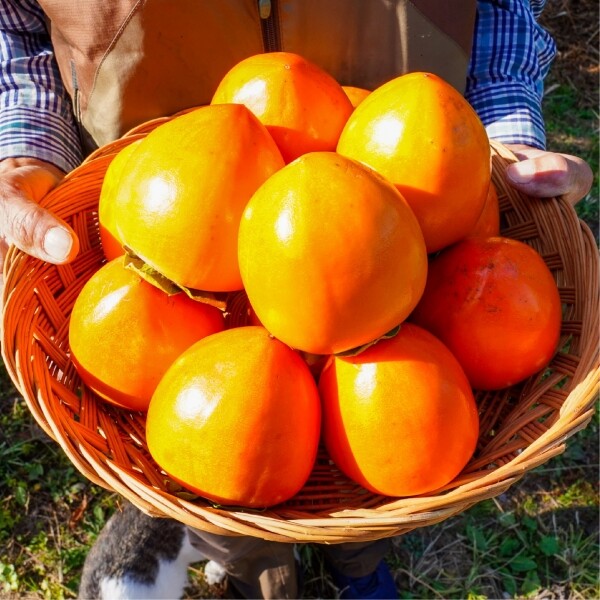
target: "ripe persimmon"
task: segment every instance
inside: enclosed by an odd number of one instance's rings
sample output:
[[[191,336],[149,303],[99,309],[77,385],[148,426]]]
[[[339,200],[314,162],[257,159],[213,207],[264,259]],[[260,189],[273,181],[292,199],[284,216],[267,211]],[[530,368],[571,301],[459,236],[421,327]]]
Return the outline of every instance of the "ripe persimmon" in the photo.
[[[254,194],[246,207],[240,224],[238,248],[242,280],[252,308],[261,323],[276,337],[296,349],[315,354],[338,353],[368,343],[385,334],[405,319],[417,303],[424,288],[427,270],[427,256],[422,235],[414,214],[395,187],[373,170],[334,152],[314,152],[303,155],[270,177]]]
[[[370,94],[370,90],[361,87],[342,85],[342,88],[350,100],[354,109]]]
[[[321,406],[316,385],[307,366],[298,354],[258,325],[230,329],[205,338],[190,348],[173,363],[157,387],[148,410],[146,428],[148,449],[154,459],[172,478],[191,491],[218,503],[252,507],[264,507],[280,503],[292,497],[302,488],[311,473],[316,456],[320,433]]]
[[[241,103],[248,107],[268,129],[280,149],[285,161],[289,162],[306,152],[335,150],[340,133],[353,108],[352,104],[339,83],[328,73],[317,65],[301,56],[290,52],[269,52],[248,57],[235,65],[221,80],[212,99],[212,104]]]
[[[432,253],[465,237],[473,228],[482,211],[491,177],[490,146],[485,128],[476,113],[460,93],[438,76],[429,73],[413,72],[393,79],[374,90],[353,112],[341,133],[337,148],[339,153],[369,165],[396,185],[414,211],[422,228],[428,252]]]
[[[98,205],[98,215],[100,236],[103,252],[108,261],[124,254],[123,244],[118,238],[114,221],[114,212],[120,210],[115,205],[121,176],[127,162],[139,144],[142,139],[136,139],[121,149],[112,159],[105,173],[102,183]]]
[[[113,218],[118,238],[148,265],[170,280],[183,287],[214,292],[242,289],[237,259],[237,235],[240,217],[247,201],[259,185],[284,164],[281,155],[268,131],[248,109],[239,103],[200,107],[158,126],[141,141],[123,168],[116,196]]]
[[[328,452],[335,464],[350,478],[373,492],[391,496],[411,496],[437,490],[453,480],[465,466],[475,450],[479,427],[477,408],[469,383],[459,363],[445,345],[429,332],[411,323],[404,323],[394,337],[381,341],[353,357],[330,357],[319,379],[319,390],[323,404],[323,439]]]
[[[521,381],[546,366],[556,351],[560,333],[562,313],[560,296],[553,276],[543,259],[535,249],[520,241],[499,236],[468,238],[443,251],[430,261],[428,280],[424,294],[410,319],[430,331],[444,342],[457,357],[474,388],[484,390],[500,389]]]
[[[209,334],[221,331],[224,327],[223,314],[217,308],[190,299],[183,292],[170,296],[142,279],[132,270],[125,267],[121,256],[100,267],[84,285],[74,303],[69,323],[69,342],[72,360],[83,382],[100,396],[111,403],[133,410],[145,411],[158,382],[173,360],[195,342]]]

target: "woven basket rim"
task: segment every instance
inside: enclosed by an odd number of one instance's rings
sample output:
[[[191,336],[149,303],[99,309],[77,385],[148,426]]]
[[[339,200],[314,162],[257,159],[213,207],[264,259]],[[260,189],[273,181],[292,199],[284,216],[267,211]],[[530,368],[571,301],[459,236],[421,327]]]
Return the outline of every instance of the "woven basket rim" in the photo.
[[[503,168],[516,158],[503,144],[491,141],[495,181],[506,221],[502,234],[526,241],[538,250],[555,274],[565,308],[562,341],[570,350],[558,354],[547,377],[539,374],[502,393],[478,393],[478,401],[489,421],[511,425],[504,431],[499,424],[495,439],[487,439],[481,465],[474,459],[456,480],[441,490],[420,497],[390,498],[370,494],[329,471],[328,457],[321,455],[315,467],[314,481],[300,500],[260,511],[216,506],[164,486],[163,477],[143,448],[129,442],[143,438],[143,424],[137,416],[114,408],[98,407],[97,398],[78,381],[65,344],[68,314],[83,280],[98,266],[100,250],[95,223],[89,221],[104,171],[118,150],[171,118],[146,123],[96,151],[42,201],[71,224],[83,241],[81,254],[71,265],[57,266],[40,262],[11,246],[6,256],[2,354],[7,371],[38,424],[58,443],[77,469],[92,482],[119,493],[149,515],[166,516],[211,533],[254,536],[281,542],[316,541],[330,543],[371,540],[397,535],[441,521],[465,510],[477,502],[503,493],[526,473],[564,451],[566,440],[590,422],[599,388],[598,343],[598,249],[592,233],[570,205],[560,199],[528,199],[509,188],[503,177]],[[328,494],[335,498],[330,504],[323,500]],[[494,401],[501,405],[494,414]]]

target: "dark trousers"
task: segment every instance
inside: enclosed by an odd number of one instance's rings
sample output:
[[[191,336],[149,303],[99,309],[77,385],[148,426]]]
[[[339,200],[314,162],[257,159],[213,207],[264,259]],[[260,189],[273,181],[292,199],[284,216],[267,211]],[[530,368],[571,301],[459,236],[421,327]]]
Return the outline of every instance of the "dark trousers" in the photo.
[[[194,529],[188,529],[191,543],[207,557],[223,566],[236,590],[246,598],[263,598],[267,599],[299,597],[297,566],[294,556],[294,544],[275,542],[245,536],[221,536]],[[383,539],[372,542],[347,543],[326,545],[322,543],[318,545],[325,555],[326,559],[336,569],[347,576],[360,577],[373,572],[390,548],[390,539]]]

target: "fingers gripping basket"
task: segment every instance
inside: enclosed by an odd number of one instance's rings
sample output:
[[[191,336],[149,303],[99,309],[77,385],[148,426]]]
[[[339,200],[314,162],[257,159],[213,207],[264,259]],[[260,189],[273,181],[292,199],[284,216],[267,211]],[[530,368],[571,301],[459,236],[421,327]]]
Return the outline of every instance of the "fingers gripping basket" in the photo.
[[[598,252],[594,238],[569,205],[561,201],[524,198],[504,183],[503,170],[515,158],[502,146],[493,142],[493,178],[498,190],[504,225],[503,234],[526,242],[540,252],[557,280],[564,308],[560,348],[547,369],[514,388],[478,394],[482,428],[476,453],[463,472],[444,489],[421,497],[393,498],[374,495],[347,480],[334,468],[322,450],[310,478],[299,494],[284,504],[262,511],[219,507],[187,494],[165,476],[149,456],[144,440],[144,416],[107,406],[82,384],[69,357],[68,330],[70,310],[84,283],[103,263],[98,231],[96,210],[102,179],[111,158],[125,145],[151,131],[163,118],[146,124],[93,154],[44,199],[44,205],[65,219],[80,237],[81,251],[71,265],[55,266],[36,260],[11,247],[5,265],[3,356],[8,372],[40,426],[57,441],[80,472],[95,483],[118,492],[149,514],[171,517],[207,532],[226,534],[245,534],[282,542],[325,542],[364,541],[397,535],[444,520],[478,502],[502,493],[530,470],[564,451],[566,439],[587,425],[591,417],[598,384]]]

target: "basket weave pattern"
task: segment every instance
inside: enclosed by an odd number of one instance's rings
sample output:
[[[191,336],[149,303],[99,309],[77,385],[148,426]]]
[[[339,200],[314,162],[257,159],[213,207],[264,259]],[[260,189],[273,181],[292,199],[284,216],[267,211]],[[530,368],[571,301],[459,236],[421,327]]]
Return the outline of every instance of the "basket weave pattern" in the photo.
[[[96,151],[45,198],[43,205],[65,219],[79,235],[81,251],[70,265],[54,266],[32,258],[13,247],[9,251],[5,266],[3,357],[7,370],[39,425],[59,444],[79,471],[91,481],[119,493],[148,514],[171,517],[205,531],[222,534],[244,534],[282,542],[329,542],[364,541],[397,535],[438,522],[463,511],[478,502],[502,493],[530,470],[564,451],[566,439],[587,425],[591,418],[598,387],[598,250],[594,238],[572,208],[558,199],[542,200],[524,197],[505,184],[503,175],[506,165],[516,159],[500,144],[492,143],[493,179],[499,195],[504,235],[523,241],[538,250],[555,276],[563,304],[563,319],[559,351],[544,371],[509,389],[477,394],[481,425],[477,451],[463,472],[443,489],[420,497],[392,498],[375,495],[348,480],[331,463],[324,450],[320,452],[311,477],[300,493],[284,504],[262,511],[220,507],[187,493],[167,477],[149,456],[144,439],[144,416],[107,405],[82,384],[69,357],[68,338],[69,316],[74,302],[85,281],[104,263],[99,237],[96,210],[103,176],[110,161],[121,148],[146,134],[166,119],[157,119],[135,129],[122,138]],[[239,319],[243,305],[239,295],[231,297],[231,319]]]

